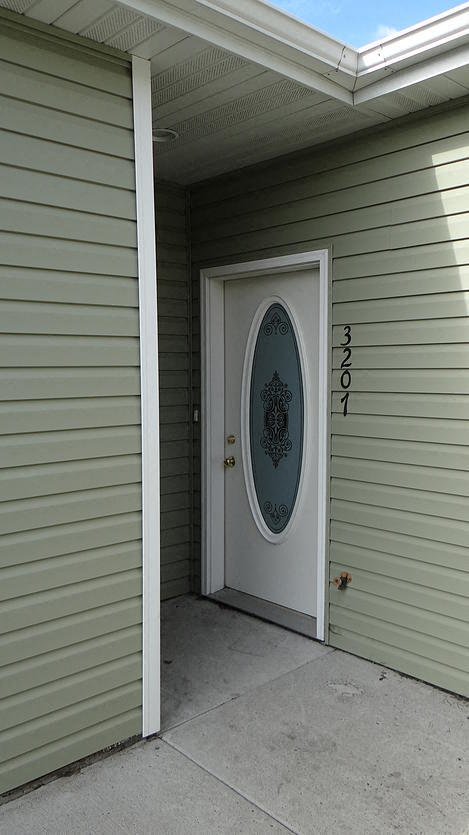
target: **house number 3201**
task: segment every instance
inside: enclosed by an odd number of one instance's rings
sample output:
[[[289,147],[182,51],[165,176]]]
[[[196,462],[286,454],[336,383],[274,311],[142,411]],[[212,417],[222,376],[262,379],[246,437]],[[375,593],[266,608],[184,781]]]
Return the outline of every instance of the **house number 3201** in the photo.
[[[343,406],[343,415],[347,417],[348,411],[348,406],[350,394],[350,389],[352,381],[352,374],[351,370],[352,364],[352,344],[351,325],[344,325],[344,340],[341,344],[344,356],[340,366],[341,373],[340,380],[341,389],[345,392],[341,398],[341,403]]]

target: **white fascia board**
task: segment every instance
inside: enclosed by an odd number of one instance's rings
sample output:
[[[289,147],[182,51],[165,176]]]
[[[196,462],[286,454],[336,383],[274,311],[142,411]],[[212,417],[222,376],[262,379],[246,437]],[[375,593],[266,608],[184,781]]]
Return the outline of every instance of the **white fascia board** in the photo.
[[[419,63],[397,72],[393,72],[389,75],[358,90],[354,94],[354,104],[358,105],[367,102],[371,102],[378,97],[402,90],[409,86],[420,83],[424,83],[432,78],[448,73],[469,64],[469,44],[452,51]]]
[[[167,25],[175,27],[253,62],[272,70],[307,87],[351,106],[353,102],[352,93],[340,84],[340,74],[345,71],[341,61],[348,49],[344,46],[280,11],[258,0],[249,0],[249,6],[258,4],[265,12],[262,29],[233,12],[229,14],[221,7],[210,6],[203,0],[176,0],[176,4],[163,0],[120,0],[120,4]],[[294,36],[292,31],[285,33],[285,20],[292,24],[292,29],[301,30],[304,38],[312,38],[308,49],[302,44],[297,44],[288,39]],[[330,48],[330,63],[326,63],[324,56],[315,54],[314,42],[315,36],[319,36],[322,53],[326,52],[326,41]],[[283,36],[271,31],[269,16],[271,11],[278,25],[283,21]],[[325,75],[330,72],[336,58],[337,80],[332,80]],[[322,65],[324,74],[308,66],[308,62]],[[337,59],[339,46],[342,51]]]
[[[344,44],[336,39],[263,0],[198,0],[201,5],[214,10],[255,30],[286,44],[327,65],[327,69],[335,69],[355,77],[357,70],[358,54],[357,50]]]
[[[385,39],[358,49],[358,57],[357,72],[358,78],[367,73],[386,68],[398,69],[398,63],[413,58],[415,63],[424,58],[427,51],[439,47],[443,49],[448,49],[457,46],[457,41],[466,41],[469,35],[469,3],[465,3],[456,8],[411,27]]]

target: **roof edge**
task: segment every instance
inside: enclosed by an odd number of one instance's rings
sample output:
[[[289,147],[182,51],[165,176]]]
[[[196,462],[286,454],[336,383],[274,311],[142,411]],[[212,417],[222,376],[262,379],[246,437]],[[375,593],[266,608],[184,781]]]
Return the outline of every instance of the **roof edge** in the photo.
[[[120,4],[169,25],[180,29],[294,80],[303,85],[349,105],[353,105],[353,97],[348,86],[343,83],[344,75],[352,87],[356,76],[357,53],[354,49],[350,57],[352,65],[347,70],[348,48],[337,41],[260,0],[196,0],[119,0]],[[262,26],[257,18],[261,9],[269,11],[262,19]],[[242,12],[242,6],[254,12],[249,18]],[[311,32],[315,37],[315,42],[311,44]]]
[[[441,60],[429,65],[435,57],[458,52],[460,61],[463,47],[469,45],[469,2],[413,26],[385,39],[357,50],[322,32],[264,0],[120,0],[120,4],[208,41],[231,52],[268,68],[318,92],[352,106],[382,95],[387,86],[381,83],[383,70],[396,74],[389,89],[396,90],[409,84],[408,72],[412,69],[416,71],[409,76],[419,75],[418,68],[422,67],[422,76],[433,77],[444,64]],[[354,93],[353,89],[360,78],[366,79],[365,85]]]
[[[415,58],[415,64],[421,56],[423,60],[427,51],[437,48],[443,51],[446,45],[453,48],[467,39],[469,35],[469,1],[456,7],[383,39],[360,48],[358,52],[357,77],[390,67],[394,69],[400,62]]]
[[[358,62],[358,49],[348,45],[265,0],[198,0],[198,4],[219,12],[252,28],[291,46],[327,64],[329,69],[338,69],[353,76],[357,74]]]

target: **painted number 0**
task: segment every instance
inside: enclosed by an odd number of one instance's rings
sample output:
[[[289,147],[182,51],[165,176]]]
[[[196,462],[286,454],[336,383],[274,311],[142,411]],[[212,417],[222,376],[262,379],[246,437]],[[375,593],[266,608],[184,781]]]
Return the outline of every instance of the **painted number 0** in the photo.
[[[351,326],[347,324],[344,328],[344,340],[341,344],[344,356],[340,366],[341,371],[340,384],[345,393],[340,401],[343,406],[343,415],[347,417],[348,411],[348,405],[350,394],[349,388],[350,389],[352,381],[352,375],[351,371],[352,363],[352,345]]]

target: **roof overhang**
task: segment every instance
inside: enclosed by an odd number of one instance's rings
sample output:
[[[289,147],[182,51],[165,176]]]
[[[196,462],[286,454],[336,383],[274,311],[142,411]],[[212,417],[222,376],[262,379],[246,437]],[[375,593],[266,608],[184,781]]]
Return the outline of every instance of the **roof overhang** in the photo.
[[[382,40],[358,49],[350,47],[262,0],[126,0],[119,0],[120,4],[167,24],[183,29],[220,47],[271,69],[297,82],[352,106],[445,72],[469,64],[469,2],[461,5]],[[396,76],[389,85],[382,85],[383,76]]]
[[[61,30],[151,61],[153,118],[154,127],[170,130],[178,136],[172,143],[155,145],[155,162],[160,177],[186,184],[369,128],[401,116],[469,94],[469,2],[383,40],[356,50],[262,0],[0,0],[0,7],[22,12],[24,22],[32,25],[51,24]]]
[[[230,52],[261,65],[316,91],[351,105],[354,99],[350,89],[355,81],[358,56],[357,52],[341,43],[261,0],[250,0],[215,2],[204,0],[176,0],[170,3],[165,0],[120,0],[120,4],[139,12],[149,17],[185,31]]]

